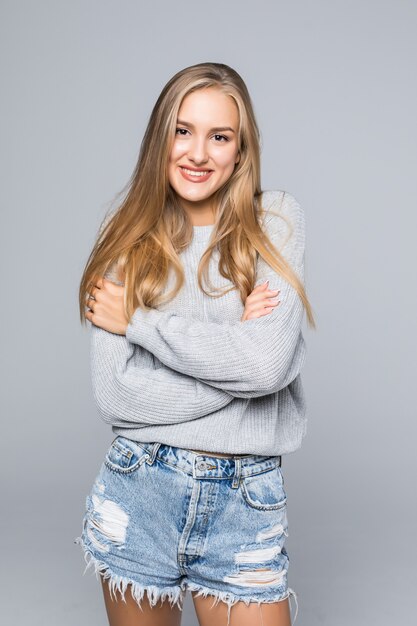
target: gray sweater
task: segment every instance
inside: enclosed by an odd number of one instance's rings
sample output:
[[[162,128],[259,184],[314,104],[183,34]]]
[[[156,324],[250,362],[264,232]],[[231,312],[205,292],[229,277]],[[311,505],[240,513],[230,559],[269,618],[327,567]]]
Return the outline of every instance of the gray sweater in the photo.
[[[301,329],[304,309],[298,293],[260,258],[257,266],[256,285],[269,279],[270,289],[280,289],[280,304],[270,313],[259,318],[240,321],[244,308],[236,289],[217,299],[204,295],[197,285],[197,265],[213,231],[213,225],[193,226],[194,235],[191,243],[180,255],[185,269],[185,284],[176,297],[168,303],[147,311],[136,309],[124,336],[111,333],[91,324],[91,365],[93,394],[101,418],[112,427],[114,433],[137,441],[160,442],[179,447],[233,454],[279,455],[296,451],[306,433],[306,406],[300,373],[306,357],[306,348]],[[263,224],[274,244],[289,262],[304,284],[305,222],[304,212],[293,195],[280,190],[263,191],[262,205],[267,211]],[[210,277],[214,284],[223,288],[233,284],[220,275],[217,268],[219,256],[216,250],[210,262]],[[169,291],[175,282],[173,272],[164,290]],[[279,215],[284,215],[292,227],[293,232]],[[116,281],[109,272],[105,276]]]

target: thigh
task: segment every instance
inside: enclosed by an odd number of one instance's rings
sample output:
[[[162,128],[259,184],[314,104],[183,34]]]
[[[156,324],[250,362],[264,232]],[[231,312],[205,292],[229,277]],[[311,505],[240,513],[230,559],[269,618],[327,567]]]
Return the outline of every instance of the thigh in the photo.
[[[222,602],[214,605],[213,598],[197,596],[196,592],[192,592],[192,596],[199,624],[199,626],[212,626],[214,623],[217,626],[238,626],[291,626],[290,607],[288,598],[274,603],[251,603],[247,605],[243,602],[238,602],[232,606],[230,613],[230,618],[228,622],[228,608],[226,604]]]
[[[165,465],[156,462],[148,463],[149,456],[139,444],[120,436],[112,442],[91,490],[87,496],[81,536],[74,541],[82,546],[87,564],[86,570],[91,567],[104,578],[103,588],[108,614],[112,625],[127,624],[119,620],[132,619],[137,625],[165,623],[157,615],[165,616],[167,624],[177,624],[178,616],[170,607],[175,604],[180,612],[185,594],[181,587],[182,576],[177,563],[177,550],[179,534],[176,521],[182,518],[187,481],[180,472],[168,472]],[[142,611],[144,607],[150,619],[146,621]]]
[[[233,487],[230,480],[202,481],[199,489],[200,499],[197,508],[197,521],[200,505],[203,511],[202,522],[196,525],[190,536],[195,551],[188,550],[189,557],[186,566],[186,578],[182,585],[192,592],[195,605],[202,626],[215,623],[214,610],[221,623],[230,626],[229,616],[236,625],[250,623],[263,625],[287,626],[291,623],[289,613],[289,596],[296,594],[288,585],[289,558],[284,542],[288,535],[287,500],[282,471],[279,466],[259,464],[252,475],[244,475],[237,487]]]
[[[124,600],[119,592],[111,593],[107,580],[101,577],[101,581],[109,624],[109,626],[180,626],[182,613],[177,605],[172,606],[167,600],[163,601],[158,601],[157,605],[151,606],[148,599],[144,598],[140,608],[131,593],[131,586],[128,587]]]

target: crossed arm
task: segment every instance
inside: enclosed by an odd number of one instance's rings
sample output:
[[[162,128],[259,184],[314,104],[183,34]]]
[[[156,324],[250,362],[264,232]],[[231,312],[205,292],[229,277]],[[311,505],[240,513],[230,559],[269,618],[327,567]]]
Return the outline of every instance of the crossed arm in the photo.
[[[235,397],[248,398],[271,394],[287,386],[299,374],[305,359],[305,343],[301,330],[303,305],[297,291],[278,274],[271,270],[263,278],[269,278],[271,288],[280,288],[280,304],[268,315],[242,322],[228,323],[203,322],[187,319],[173,312],[167,311],[136,309],[127,326],[126,335],[128,341],[139,345],[150,351],[163,363],[172,369]],[[298,276],[304,281],[305,223],[304,213],[294,196],[287,194],[285,209],[292,219],[293,231],[285,252]]]
[[[270,315],[241,322],[221,324],[192,320],[171,312],[136,309],[128,325],[125,336],[114,334],[93,325],[91,329],[91,360],[94,396],[103,419],[110,423],[134,422],[138,425],[181,422],[199,418],[219,410],[236,398],[251,398],[271,394],[287,386],[300,372],[305,356],[305,343],[300,329],[303,313],[302,303],[295,289],[274,272],[270,271],[261,278],[270,280],[270,286],[281,289],[281,303]],[[300,277],[304,279],[304,214],[295,198],[288,194],[288,207],[293,218],[294,230],[287,253]],[[155,369],[145,359],[137,361],[133,344],[140,346],[149,357],[153,354],[160,362],[160,367]]]
[[[112,333],[92,324],[90,331],[90,353],[93,394],[102,419],[108,423],[136,423],[137,426],[149,424],[173,424],[200,418],[221,409],[232,401],[233,397],[226,392],[213,388],[187,375],[176,372],[163,364],[155,370],[152,355],[143,350],[139,356],[137,350],[124,336]]]

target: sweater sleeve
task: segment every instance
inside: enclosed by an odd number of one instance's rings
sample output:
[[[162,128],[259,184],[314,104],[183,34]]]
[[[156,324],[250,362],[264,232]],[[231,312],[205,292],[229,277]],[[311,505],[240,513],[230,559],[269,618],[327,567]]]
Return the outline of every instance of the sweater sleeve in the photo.
[[[113,425],[126,426],[126,423],[134,423],[136,427],[159,424],[173,424],[197,419],[221,409],[230,403],[235,398],[226,392],[215,388],[170,368],[161,362],[155,369],[153,357],[146,349],[135,346],[124,336],[109,332],[91,323],[90,332],[90,356],[93,396],[101,417],[105,422]],[[119,285],[125,284],[119,278],[115,263],[105,273],[106,278]],[[104,219],[99,229],[99,236],[114,213],[110,212]]]
[[[126,338],[131,342],[143,346],[170,368],[237,397],[254,397],[271,394],[286,387],[299,373],[304,363],[306,350],[301,328],[304,309],[297,291],[268,265],[269,269],[262,273],[262,282],[269,278],[271,289],[280,289],[280,304],[270,313],[260,318],[230,323],[203,322],[186,318],[172,312],[153,309],[146,311],[138,307],[130,319],[126,332]],[[304,212],[295,197],[285,191],[281,204],[282,211],[290,218],[292,232],[281,249],[282,228],[275,229],[276,219],[268,220],[270,238],[304,283],[305,219]]]
[[[155,369],[152,356],[143,350],[143,355],[135,353],[135,346],[127,340],[125,336],[109,332],[91,323],[90,334],[90,356],[93,396],[101,417],[108,424],[126,426],[126,422],[135,423],[136,427],[151,424],[173,424],[196,419],[210,414],[224,407],[235,398],[226,392],[209,386],[186,375],[170,369],[162,363]]]

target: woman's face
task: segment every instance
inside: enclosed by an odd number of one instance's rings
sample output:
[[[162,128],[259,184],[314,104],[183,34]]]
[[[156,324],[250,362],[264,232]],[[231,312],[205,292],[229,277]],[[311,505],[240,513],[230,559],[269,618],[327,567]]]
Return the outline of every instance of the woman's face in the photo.
[[[195,91],[184,98],[179,110],[174,143],[171,151],[168,170],[169,182],[181,200],[181,203],[195,225],[201,222],[213,221],[214,211],[210,201],[211,196],[230,178],[239,159],[237,138],[238,124],[238,110],[234,100],[217,89],[212,87]]]

